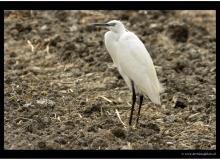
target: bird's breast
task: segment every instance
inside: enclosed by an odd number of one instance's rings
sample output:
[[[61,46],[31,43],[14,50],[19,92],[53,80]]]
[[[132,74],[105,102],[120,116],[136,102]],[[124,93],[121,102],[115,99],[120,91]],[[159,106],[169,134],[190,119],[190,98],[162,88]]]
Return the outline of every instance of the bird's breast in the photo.
[[[104,37],[105,41],[105,45],[107,50],[111,57],[115,65],[117,66],[118,62],[117,64],[117,44],[118,46],[117,41],[115,38],[114,34],[110,31],[106,33]]]

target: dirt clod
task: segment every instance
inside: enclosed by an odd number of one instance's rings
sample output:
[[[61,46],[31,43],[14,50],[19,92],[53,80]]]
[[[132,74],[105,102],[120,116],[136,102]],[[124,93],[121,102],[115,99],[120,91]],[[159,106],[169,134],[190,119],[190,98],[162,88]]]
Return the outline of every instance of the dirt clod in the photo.
[[[187,103],[185,99],[180,97],[177,97],[174,101],[174,108],[182,108],[182,109],[186,107],[187,107]]]
[[[125,129],[124,131],[122,128],[117,127],[111,130],[111,131],[113,134],[114,135],[119,138],[123,138],[122,139],[126,137]]]
[[[38,142],[38,147],[41,149],[45,149],[46,147],[46,142],[42,141]]]
[[[175,22],[176,23],[172,23],[168,25],[167,35],[173,40],[177,42],[186,42],[188,38],[189,33],[188,28],[185,24],[182,24]]]

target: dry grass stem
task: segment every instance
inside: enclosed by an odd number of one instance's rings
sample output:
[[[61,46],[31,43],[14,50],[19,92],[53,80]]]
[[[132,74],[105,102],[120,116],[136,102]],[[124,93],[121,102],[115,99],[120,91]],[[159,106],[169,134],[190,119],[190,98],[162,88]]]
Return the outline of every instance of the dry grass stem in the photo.
[[[97,96],[101,98],[102,98],[107,101],[111,103],[112,103],[114,102],[109,99],[103,96]]]
[[[31,51],[34,52],[35,49],[32,43],[30,42],[32,41],[27,40],[28,45],[31,47]]]
[[[116,108],[116,113],[118,117],[120,122],[122,123],[125,128],[126,128],[126,124],[122,121],[119,113],[117,109]]]

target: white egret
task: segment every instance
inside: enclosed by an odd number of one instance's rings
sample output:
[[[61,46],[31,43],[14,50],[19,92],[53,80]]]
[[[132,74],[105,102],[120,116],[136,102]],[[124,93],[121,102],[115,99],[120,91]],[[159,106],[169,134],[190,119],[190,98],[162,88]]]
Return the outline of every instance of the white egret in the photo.
[[[132,104],[130,116],[129,121],[129,125],[131,125],[135,102],[136,102],[136,94],[140,96],[140,100],[138,113],[136,123],[137,124],[139,119],[141,107],[143,100],[144,95],[147,95],[153,103],[160,105],[161,103],[160,98],[160,94],[163,90],[157,77],[156,71],[152,60],[150,55],[142,42],[135,34],[131,32],[126,29],[122,22],[115,20],[113,20],[107,23],[94,23],[95,26],[105,27],[110,30],[105,33],[104,37],[105,41],[105,45],[112,59],[114,64],[116,65],[119,72],[132,92]]]

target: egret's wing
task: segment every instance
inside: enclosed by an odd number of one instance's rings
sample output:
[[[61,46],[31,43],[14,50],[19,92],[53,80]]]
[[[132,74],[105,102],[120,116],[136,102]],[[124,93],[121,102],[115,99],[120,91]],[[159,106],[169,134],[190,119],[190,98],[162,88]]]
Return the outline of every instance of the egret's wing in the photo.
[[[160,104],[160,98],[159,94],[161,90],[160,84],[156,74],[156,71],[154,67],[153,62],[149,54],[144,45],[139,39],[137,36],[130,32],[128,32],[119,39],[117,49],[117,60],[121,68],[124,72],[130,79],[134,81],[135,84],[138,88],[140,90],[144,93],[148,95],[148,96],[152,101],[153,102],[157,104]]]

